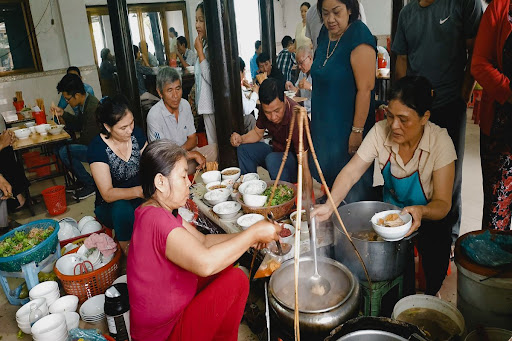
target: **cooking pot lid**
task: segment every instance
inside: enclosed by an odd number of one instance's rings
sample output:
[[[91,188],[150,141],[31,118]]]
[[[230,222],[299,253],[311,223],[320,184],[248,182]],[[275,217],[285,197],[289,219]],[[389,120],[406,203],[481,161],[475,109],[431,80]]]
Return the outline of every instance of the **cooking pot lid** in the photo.
[[[318,258],[318,268],[319,274],[330,282],[331,288],[329,292],[322,296],[312,293],[307,286],[307,280],[314,274],[313,265],[313,260],[309,257],[302,257],[300,260],[299,275],[299,311],[305,313],[319,313],[331,310],[343,304],[351,295],[355,287],[356,280],[352,273],[343,265],[333,259],[321,257]],[[272,276],[269,284],[271,295],[282,305],[293,311],[295,306],[294,269],[294,260],[291,259],[281,265],[281,266]]]

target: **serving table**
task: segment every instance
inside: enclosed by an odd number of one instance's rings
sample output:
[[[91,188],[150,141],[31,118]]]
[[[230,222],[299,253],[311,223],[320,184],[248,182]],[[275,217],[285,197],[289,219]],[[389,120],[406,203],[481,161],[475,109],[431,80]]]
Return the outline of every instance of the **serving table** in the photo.
[[[222,219],[215,213],[214,213],[212,208],[203,201],[203,197],[206,192],[205,184],[201,183],[196,183],[191,189],[192,200],[195,202],[199,210],[202,214],[226,233],[236,233],[244,231],[236,222],[238,218],[244,214],[241,210],[233,219]],[[321,222],[317,228],[317,244],[318,248],[326,252],[328,257],[334,242],[333,225],[331,221],[324,221],[326,222]],[[273,258],[272,254],[266,249],[265,249],[260,251],[260,252],[264,257],[259,269],[260,270],[264,270]],[[301,235],[300,253],[303,254],[310,251],[310,244],[308,235]],[[280,223],[285,223],[292,224],[287,215],[284,219],[279,220]],[[294,257],[291,251],[290,253],[283,257],[283,261]]]

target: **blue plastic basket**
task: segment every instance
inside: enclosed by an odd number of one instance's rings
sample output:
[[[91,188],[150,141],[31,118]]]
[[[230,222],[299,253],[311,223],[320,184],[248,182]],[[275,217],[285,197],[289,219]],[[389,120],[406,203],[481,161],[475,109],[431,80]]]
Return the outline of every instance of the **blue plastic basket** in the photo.
[[[56,246],[58,242],[58,237],[59,225],[57,221],[50,219],[42,219],[20,226],[17,228],[0,237],[0,241],[13,235],[18,231],[28,232],[33,228],[41,228],[46,229],[50,227],[54,227],[54,232],[45,240],[31,249],[21,253],[7,257],[0,257],[0,270],[8,272],[17,272],[21,271],[21,266],[33,262],[39,262],[43,260],[56,250]]]

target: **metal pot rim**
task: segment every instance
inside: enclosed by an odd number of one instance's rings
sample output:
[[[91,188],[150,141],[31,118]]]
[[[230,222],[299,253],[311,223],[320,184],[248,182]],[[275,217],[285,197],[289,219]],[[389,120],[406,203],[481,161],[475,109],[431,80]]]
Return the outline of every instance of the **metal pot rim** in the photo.
[[[333,259],[325,257],[318,257],[317,261],[327,263],[335,266],[341,271],[345,272],[350,281],[349,285],[350,288],[346,296],[339,302],[335,305],[323,309],[315,310],[307,310],[299,309],[299,312],[304,313],[313,314],[327,312],[335,309],[339,307],[343,304],[352,296],[355,286],[355,276],[346,266],[339,262]],[[276,294],[274,290],[273,280],[278,277],[280,272],[284,271],[284,269],[294,264],[294,257],[282,263],[280,267],[272,274],[269,283],[269,289],[270,293],[275,300],[284,307],[291,310],[294,310],[294,308],[288,305],[281,300]],[[301,257],[299,262],[306,261],[313,261],[312,257]]]

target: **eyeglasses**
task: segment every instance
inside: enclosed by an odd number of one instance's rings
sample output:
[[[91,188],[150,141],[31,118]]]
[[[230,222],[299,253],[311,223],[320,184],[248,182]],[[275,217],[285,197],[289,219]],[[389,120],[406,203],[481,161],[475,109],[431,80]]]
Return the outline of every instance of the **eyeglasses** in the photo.
[[[308,59],[312,57],[310,56],[308,56],[306,57],[300,61],[297,61],[297,65],[303,65],[303,63]]]
[[[69,102],[74,96],[72,96],[68,98],[67,98],[63,96],[63,97],[68,104]]]

